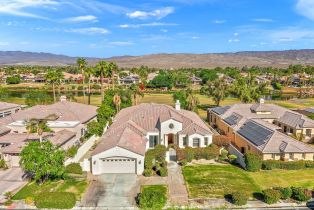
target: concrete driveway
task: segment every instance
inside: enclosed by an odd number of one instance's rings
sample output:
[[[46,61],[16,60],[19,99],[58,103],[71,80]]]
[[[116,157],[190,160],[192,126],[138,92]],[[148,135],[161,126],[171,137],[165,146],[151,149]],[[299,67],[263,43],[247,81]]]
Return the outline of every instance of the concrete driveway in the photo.
[[[103,174],[105,175],[95,176],[86,193],[82,201],[82,206],[87,207],[110,207],[110,209],[115,208],[132,208],[135,204],[135,197],[138,191],[138,180],[136,174]]]
[[[19,189],[27,183],[28,182],[23,180],[24,176],[24,173],[21,168],[9,168],[11,169],[4,170],[0,170],[0,201],[3,200],[4,196],[3,195],[4,193],[9,191],[14,192]]]

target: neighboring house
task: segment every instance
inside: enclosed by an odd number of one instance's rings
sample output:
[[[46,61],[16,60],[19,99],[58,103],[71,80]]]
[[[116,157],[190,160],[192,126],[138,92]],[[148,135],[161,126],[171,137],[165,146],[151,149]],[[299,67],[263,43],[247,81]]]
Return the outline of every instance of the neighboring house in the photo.
[[[70,147],[79,143],[79,139],[85,134],[87,127],[87,123],[96,119],[97,113],[97,107],[73,102],[66,101],[66,97],[61,97],[61,101],[51,105],[38,105],[18,112],[0,119],[0,136],[1,134],[1,128],[9,130],[10,133],[0,137],[0,143],[3,147],[3,142],[6,146],[0,149],[0,154],[15,154],[17,157],[19,153],[12,153],[11,148],[17,149],[17,146],[22,148],[28,140],[28,132],[26,128],[27,122],[33,119],[42,120],[47,120],[47,125],[52,131],[52,133],[47,133],[45,137],[66,150]],[[1,141],[9,137],[14,137],[11,144],[5,144],[6,143]],[[14,139],[18,137],[20,138],[24,137],[24,140],[19,139],[15,141]],[[12,163],[11,165],[16,165]]]
[[[0,137],[0,156],[5,160],[6,164],[10,167],[19,167],[20,155],[22,149],[26,146],[28,142],[33,141],[39,141],[40,139],[37,134],[19,133],[10,133]],[[76,133],[68,130],[63,130],[53,133],[45,133],[42,138],[44,142],[48,140],[52,142],[52,144],[57,145],[66,150],[74,145]]]
[[[66,72],[62,72],[63,76],[63,82],[66,83],[80,83],[82,80],[82,75],[80,74],[73,74]]]
[[[262,76],[256,76],[255,78],[255,82],[256,80],[257,84],[262,84],[266,83],[269,84],[270,82],[270,80],[264,75],[260,75]]]
[[[194,74],[192,77],[190,77],[191,84],[194,85],[202,85],[202,79],[198,77],[197,78]]]
[[[21,110],[21,106],[17,104],[10,103],[4,102],[0,102],[0,118],[2,118],[8,116],[17,112]]]
[[[35,76],[34,81],[34,82],[39,83],[45,83],[46,81],[46,77],[45,79],[46,73],[39,73]]]
[[[219,133],[228,137],[230,143],[243,153],[250,151],[262,154],[264,159],[278,159],[279,156],[282,160],[287,160],[287,155],[289,160],[300,160],[300,155],[308,160],[313,160],[314,151],[312,147],[291,137],[288,129],[283,129],[283,124],[278,122],[285,120],[288,125],[290,122],[298,122],[297,125],[301,124],[303,119],[307,126],[309,118],[305,120],[306,117],[282,107],[272,104],[265,104],[262,99],[260,103],[252,104],[236,104],[228,106],[212,108],[208,110],[208,119],[210,123]],[[300,122],[296,120],[300,118]],[[285,143],[288,146],[284,147]],[[292,117],[290,113],[293,113]],[[296,129],[295,132],[299,132]]]
[[[180,109],[180,103],[176,102],[176,108],[167,105],[157,104],[143,104],[136,106],[126,108],[119,112],[114,119],[112,124],[101,139],[99,144],[92,153],[91,162],[92,173],[96,175],[106,173],[131,173],[142,174],[144,167],[144,157],[147,150],[151,149],[160,144],[166,146],[174,144],[182,148],[189,146],[192,147],[205,147],[212,143],[212,133],[208,126],[204,123],[196,113]]]
[[[159,72],[151,72],[153,73],[149,73],[147,76],[147,82],[148,82],[152,81],[155,77],[159,75]]]
[[[123,78],[120,78],[119,80],[119,84],[138,84],[140,81],[140,79],[138,75],[130,75]]]

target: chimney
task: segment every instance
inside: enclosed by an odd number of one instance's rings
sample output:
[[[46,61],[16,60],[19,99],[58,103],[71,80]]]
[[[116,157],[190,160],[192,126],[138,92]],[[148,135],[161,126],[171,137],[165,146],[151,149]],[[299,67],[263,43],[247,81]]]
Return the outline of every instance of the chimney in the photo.
[[[60,101],[63,102],[67,101],[67,99],[65,95],[63,95],[60,97]]]
[[[181,108],[180,107],[181,105],[179,100],[176,100],[175,109],[179,111],[180,111]]]
[[[260,98],[259,101],[260,104],[264,104],[265,102],[264,98]]]

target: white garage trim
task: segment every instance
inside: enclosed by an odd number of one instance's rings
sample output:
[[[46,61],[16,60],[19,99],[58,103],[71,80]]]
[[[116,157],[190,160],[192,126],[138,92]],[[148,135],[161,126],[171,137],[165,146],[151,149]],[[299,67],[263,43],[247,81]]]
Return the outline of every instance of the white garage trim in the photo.
[[[120,147],[116,146],[96,155],[92,156],[91,161],[92,168],[92,172],[94,175],[98,175],[106,173],[124,173],[127,171],[128,173],[134,173],[139,175],[143,173],[144,167],[144,155],[141,155]],[[118,163],[116,164],[112,163],[111,166],[108,162],[107,166],[105,162],[103,161],[107,159],[118,159],[116,160],[123,159],[127,159],[134,160],[135,165],[131,172],[131,165],[126,164],[127,169],[123,168],[123,160],[120,164],[121,167],[119,167],[120,171],[115,168],[119,165]]]

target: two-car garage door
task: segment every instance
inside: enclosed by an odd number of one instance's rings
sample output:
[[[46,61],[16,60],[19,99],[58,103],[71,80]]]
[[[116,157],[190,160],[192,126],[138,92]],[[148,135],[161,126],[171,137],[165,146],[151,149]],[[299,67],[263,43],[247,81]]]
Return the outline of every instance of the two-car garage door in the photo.
[[[103,173],[136,173],[136,159],[131,158],[119,157],[110,157],[112,158],[108,158],[102,159],[102,167]]]

